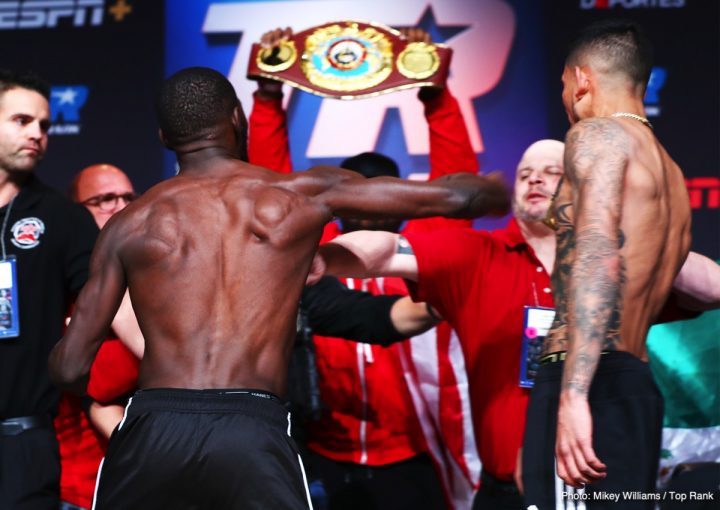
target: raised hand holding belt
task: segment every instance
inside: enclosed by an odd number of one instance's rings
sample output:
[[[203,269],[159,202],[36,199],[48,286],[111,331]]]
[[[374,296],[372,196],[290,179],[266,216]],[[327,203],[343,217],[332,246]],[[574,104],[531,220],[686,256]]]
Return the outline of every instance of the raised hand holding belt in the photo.
[[[251,79],[261,78],[282,81],[292,86],[321,96],[342,99],[352,99],[363,98],[403,89],[432,86],[443,86],[448,74],[452,51],[447,45],[421,42],[408,42],[399,31],[381,24],[356,21],[342,21],[329,23],[305,30],[278,42],[276,46],[268,48],[255,43],[252,47],[247,76]]]

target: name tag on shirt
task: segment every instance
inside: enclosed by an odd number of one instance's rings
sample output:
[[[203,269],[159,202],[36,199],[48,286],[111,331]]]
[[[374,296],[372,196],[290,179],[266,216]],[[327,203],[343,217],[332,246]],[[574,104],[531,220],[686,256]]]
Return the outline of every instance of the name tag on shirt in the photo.
[[[554,319],[555,314],[555,310],[551,308],[525,306],[522,335],[522,346],[520,362],[520,368],[519,387],[530,388],[534,385],[534,381],[539,365],[539,358],[543,349],[543,344]]]
[[[20,332],[17,290],[17,283],[16,260],[14,256],[9,256],[8,258],[0,261],[0,340],[7,338],[13,338],[18,337]]]

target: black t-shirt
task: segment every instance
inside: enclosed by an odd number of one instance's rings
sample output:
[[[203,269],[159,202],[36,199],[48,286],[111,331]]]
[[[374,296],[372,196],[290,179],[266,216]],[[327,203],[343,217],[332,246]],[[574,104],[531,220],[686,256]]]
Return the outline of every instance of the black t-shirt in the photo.
[[[8,205],[0,209],[0,226],[7,219],[3,237],[7,254],[15,256],[17,261],[17,293],[20,321],[20,337],[0,340],[0,419],[22,416],[55,414],[59,393],[49,380],[48,369],[49,352],[62,335],[67,307],[87,280],[90,255],[97,237],[98,229],[90,213],[83,207],[72,202],[34,177],[30,177],[14,200],[8,216]]]

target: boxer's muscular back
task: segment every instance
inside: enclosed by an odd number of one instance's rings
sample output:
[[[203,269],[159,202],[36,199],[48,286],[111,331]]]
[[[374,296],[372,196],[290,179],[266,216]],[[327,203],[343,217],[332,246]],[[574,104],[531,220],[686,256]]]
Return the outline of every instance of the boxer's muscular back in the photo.
[[[120,256],[126,275],[134,308],[146,340],[146,349],[140,376],[140,387],[233,388],[257,388],[279,393],[284,392],[287,357],[295,332],[296,309],[305,278],[324,224],[329,219],[324,211],[303,195],[275,186],[272,174],[250,170],[246,167],[242,176],[234,172],[177,177],[151,190],[131,215],[123,217]]]
[[[622,298],[622,315],[618,348],[628,351],[642,359],[646,359],[645,342],[648,330],[666,302],[674,280],[689,252],[691,211],[683,175],[681,170],[648,128],[630,120],[622,120],[622,124],[632,140],[630,158],[625,180],[625,191],[620,228],[624,235],[624,245],[621,251],[626,267],[626,273]]]
[[[579,181],[585,178],[575,175],[572,159],[592,167],[592,180],[603,181],[603,164],[614,157],[625,165],[620,184],[622,188],[618,239],[621,259],[619,275],[620,299],[611,314],[608,334],[602,348],[627,351],[642,359],[646,359],[645,340],[648,329],[666,301],[674,279],[688,253],[690,242],[690,207],[682,173],[648,127],[633,119],[591,119],[597,126],[578,126],[580,132],[594,141],[574,143],[570,133],[566,150],[566,177],[555,200],[558,222],[558,255],[553,279],[556,290],[557,314],[547,352],[564,350],[568,348],[567,327],[568,315],[574,304],[570,303],[573,288],[589,284],[582,277],[576,282],[570,283],[570,268],[576,260],[576,243],[579,232],[574,224],[577,212]],[[573,274],[592,274],[595,267],[614,263],[611,258],[603,259],[602,253],[591,253],[584,261],[581,270]],[[605,200],[601,192],[587,198],[595,202]],[[595,205],[596,219],[602,220],[603,208]],[[615,184],[608,178],[605,184],[609,191]],[[602,190],[602,184],[596,184],[596,192]]]

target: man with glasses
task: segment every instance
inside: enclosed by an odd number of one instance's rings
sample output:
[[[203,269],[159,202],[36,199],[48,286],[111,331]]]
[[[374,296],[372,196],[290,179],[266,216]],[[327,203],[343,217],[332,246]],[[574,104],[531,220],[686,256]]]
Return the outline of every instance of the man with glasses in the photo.
[[[83,205],[90,211],[99,227],[102,228],[112,215],[126,207],[136,196],[133,186],[125,173],[117,167],[107,164],[96,164],[85,168],[76,175],[72,183],[71,194],[73,200]]]
[[[61,471],[60,486],[61,510],[83,510],[91,508],[98,468],[105,451],[110,434],[122,417],[124,406],[130,393],[137,386],[137,368],[140,360],[122,343],[133,337],[142,337],[134,319],[127,322],[134,327],[118,332],[112,332],[104,342],[92,368],[93,376],[87,390],[92,399],[84,399],[68,393],[62,394],[54,423],[60,448]],[[109,164],[94,164],[77,173],[71,185],[70,193],[72,201],[82,204],[93,216],[98,227],[102,228],[111,216],[125,208],[137,196],[127,175],[121,169]],[[101,399],[103,403],[98,403],[94,399]]]

